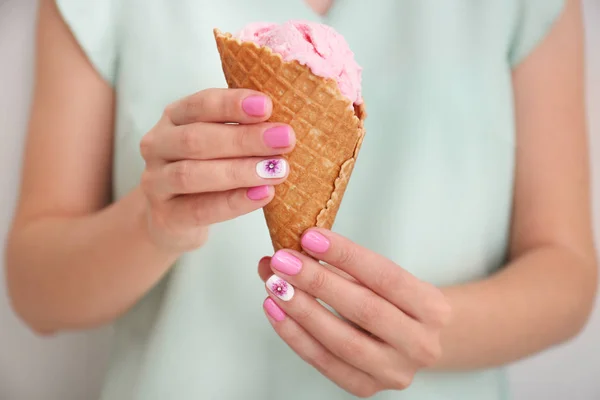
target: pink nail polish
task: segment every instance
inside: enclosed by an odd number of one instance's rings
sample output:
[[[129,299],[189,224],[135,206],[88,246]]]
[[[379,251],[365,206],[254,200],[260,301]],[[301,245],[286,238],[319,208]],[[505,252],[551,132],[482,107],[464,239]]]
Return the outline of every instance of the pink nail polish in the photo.
[[[270,264],[270,261],[271,257],[267,256],[262,257],[259,261],[259,265],[265,262],[269,262]]]
[[[273,256],[271,260],[271,264],[273,268],[285,274],[290,275],[295,275],[299,273],[302,268],[302,261],[296,257],[287,252],[281,250],[276,252]]]
[[[284,125],[271,128],[265,131],[263,137],[264,141],[266,145],[272,148],[284,148],[289,146],[291,142],[291,134],[289,126]]]
[[[266,97],[262,96],[249,96],[242,101],[242,108],[248,115],[256,117],[265,116],[267,109],[267,101]]]
[[[264,186],[253,187],[248,189],[247,192],[247,197],[251,200],[257,201],[260,200],[267,198],[270,194],[270,186],[268,186],[264,185]]]
[[[264,301],[263,306],[269,316],[275,320],[275,321],[280,322],[284,320],[286,315],[284,311],[275,303],[273,299],[269,298],[268,298]]]
[[[317,253],[325,253],[329,249],[330,243],[328,239],[324,236],[317,232],[313,231],[309,231],[301,238],[301,244],[303,248],[312,252]]]

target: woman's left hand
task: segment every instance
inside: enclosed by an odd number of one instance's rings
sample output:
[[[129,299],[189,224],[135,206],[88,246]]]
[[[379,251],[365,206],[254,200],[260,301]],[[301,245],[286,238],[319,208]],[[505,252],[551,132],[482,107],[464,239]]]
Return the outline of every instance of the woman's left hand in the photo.
[[[311,228],[302,238],[302,247],[312,258],[291,250],[282,250],[260,261],[259,274],[266,283],[269,295],[262,306],[278,335],[302,358],[343,389],[359,397],[369,397],[382,390],[403,390],[410,385],[416,372],[420,369],[433,366],[441,356],[440,331],[449,322],[450,306],[439,289],[418,279],[391,261],[329,231]],[[350,322],[340,319],[315,300],[322,300]],[[345,273],[322,265],[317,260],[321,260]]]

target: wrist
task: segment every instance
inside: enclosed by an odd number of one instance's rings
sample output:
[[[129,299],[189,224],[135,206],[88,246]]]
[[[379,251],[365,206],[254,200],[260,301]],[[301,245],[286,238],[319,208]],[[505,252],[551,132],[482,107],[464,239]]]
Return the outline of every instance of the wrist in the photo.
[[[173,263],[184,251],[171,245],[159,234],[152,227],[149,204],[147,199],[140,188],[138,187],[131,193],[135,200],[136,205],[134,209],[136,210],[135,215],[135,223],[136,229],[139,233],[139,237],[144,243],[146,248],[153,253],[154,253],[162,259],[171,260]]]

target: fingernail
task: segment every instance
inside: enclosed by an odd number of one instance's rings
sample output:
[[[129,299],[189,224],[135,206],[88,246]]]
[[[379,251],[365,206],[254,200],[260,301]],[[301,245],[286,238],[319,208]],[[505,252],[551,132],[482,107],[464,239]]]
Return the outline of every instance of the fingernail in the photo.
[[[315,253],[323,253],[328,250],[330,245],[330,241],[324,236],[317,232],[313,231],[309,231],[302,236],[301,243],[302,247],[306,249]]]
[[[272,148],[284,148],[289,146],[291,142],[291,134],[289,126],[284,125],[271,128],[265,131],[263,137],[264,141],[266,145]]]
[[[259,261],[259,264],[262,264],[264,262],[270,262],[271,257],[267,256],[262,257]]]
[[[270,196],[270,187],[266,185],[262,185],[264,186],[253,187],[248,189],[247,192],[247,196],[250,200],[254,200],[255,201],[264,199]]]
[[[275,275],[273,275],[267,280],[266,285],[269,290],[279,298],[284,301],[290,301],[294,295],[294,290],[293,286],[286,281]]]
[[[275,321],[280,322],[284,320],[286,315],[284,311],[275,303],[273,299],[269,298],[268,298],[264,301],[263,306],[269,316],[275,320]]]
[[[264,160],[256,164],[256,171],[259,177],[269,179],[282,178],[286,175],[288,167],[287,163],[285,159],[271,159],[267,160]]]
[[[296,257],[287,252],[279,250],[275,253],[271,259],[271,266],[275,269],[287,275],[295,275],[299,273],[302,268],[302,261]]]
[[[253,116],[259,117],[265,115],[267,110],[267,98],[263,96],[249,96],[242,101],[242,108],[248,115]]]

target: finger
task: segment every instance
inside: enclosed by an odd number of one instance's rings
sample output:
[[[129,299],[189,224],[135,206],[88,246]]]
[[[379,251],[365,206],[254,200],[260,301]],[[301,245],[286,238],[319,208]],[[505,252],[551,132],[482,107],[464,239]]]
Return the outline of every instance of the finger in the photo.
[[[259,269],[259,275],[264,283],[273,273],[273,269],[272,271],[270,264],[271,257],[263,257],[259,262],[258,271]],[[340,270],[327,264],[321,265],[334,273],[335,273],[352,282],[356,283],[357,281],[353,278],[347,274]]]
[[[270,265],[270,261],[271,257],[264,257],[259,261],[258,268],[258,272],[259,276],[263,282],[267,282],[265,281],[273,274]]]
[[[347,239],[330,231],[319,229],[311,229],[304,234],[301,240],[303,249],[312,256],[333,265],[351,275],[364,285],[399,308],[407,314],[425,323],[438,326],[446,324],[450,315],[450,308],[445,298],[440,290],[434,286],[417,278],[388,259],[354,243]]]
[[[377,392],[377,385],[372,377],[341,360],[329,351],[320,343],[306,332],[300,325],[291,318],[287,317],[284,312],[271,298],[267,298],[263,304],[263,308],[270,322],[277,333],[293,351],[297,353],[302,359],[343,389],[356,396],[363,397],[370,397]]]
[[[316,299],[298,288],[294,289],[292,285],[277,275],[271,275],[266,282],[266,286],[271,296],[280,308],[326,348],[342,360],[371,375],[376,375],[378,369],[391,369],[393,363],[387,354],[394,354],[389,345],[375,340],[363,332],[357,330],[337,317],[320,304]]]
[[[271,257],[263,257],[258,264],[258,272],[259,276],[263,282],[266,282],[268,278],[272,276],[274,271],[271,268],[270,261],[271,263]],[[327,264],[322,267],[329,269],[334,273],[339,274],[346,279],[348,279],[352,282],[356,282],[354,279],[341,271],[334,268]],[[348,323],[354,328],[358,329],[368,334],[368,333],[360,327],[350,321],[346,320],[344,321]]]
[[[262,208],[272,200],[274,194],[274,190],[272,186],[261,186],[248,189],[244,188],[223,192],[208,193],[197,195],[192,195],[178,196],[166,202],[167,212],[163,214],[167,216],[170,226],[181,228],[190,228],[200,226],[207,226],[212,224],[229,220],[256,210]]]
[[[177,101],[165,108],[165,114],[174,125],[184,125],[197,122],[234,122],[248,124],[266,121],[270,117],[272,110],[272,103],[269,97],[259,92],[246,89],[206,89]]]
[[[204,193],[222,191],[245,187],[251,187],[265,185],[274,185],[282,183],[288,177],[289,169],[287,161],[282,158],[265,158],[228,159],[205,161],[186,160],[170,163],[161,168],[156,179],[155,193],[162,198],[180,194]]]
[[[416,344],[423,329],[419,323],[408,316],[392,304],[362,285],[354,283],[323,267],[317,261],[299,253],[289,250],[280,250],[274,254],[270,261],[273,272],[280,276],[293,286],[323,301],[334,309],[341,315],[365,330],[373,334],[402,352],[409,350]]]
[[[257,156],[270,156],[289,153],[295,145],[295,136],[291,127],[287,125],[266,123],[247,125],[240,125],[209,123],[194,123],[163,130],[162,134],[157,136],[152,146],[155,152],[154,157],[169,161],[175,161],[187,159],[203,160],[242,157]]]

